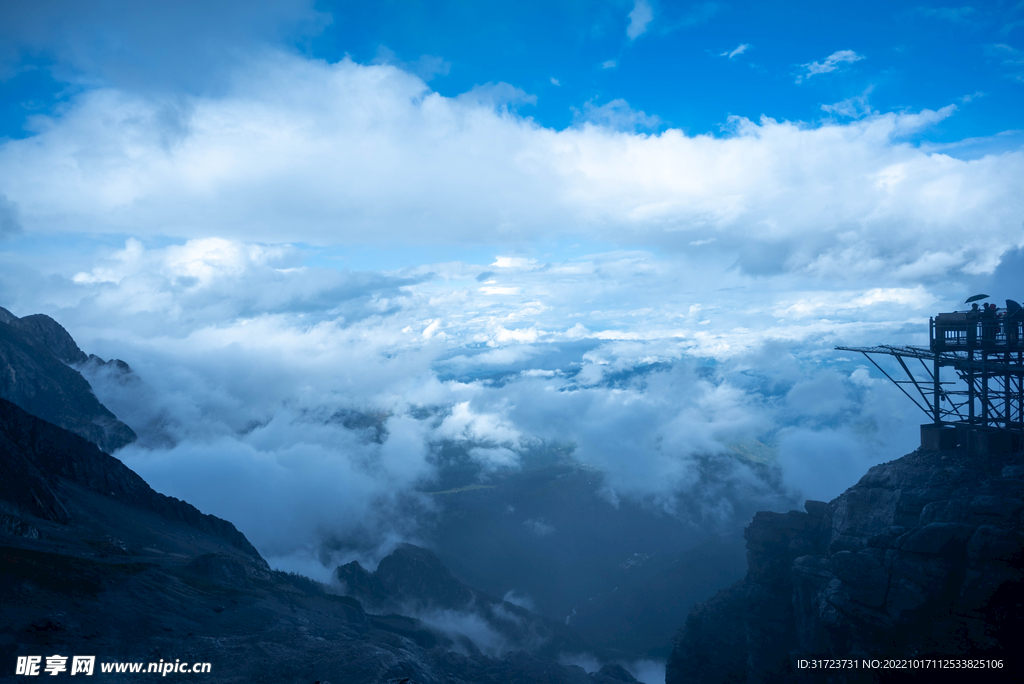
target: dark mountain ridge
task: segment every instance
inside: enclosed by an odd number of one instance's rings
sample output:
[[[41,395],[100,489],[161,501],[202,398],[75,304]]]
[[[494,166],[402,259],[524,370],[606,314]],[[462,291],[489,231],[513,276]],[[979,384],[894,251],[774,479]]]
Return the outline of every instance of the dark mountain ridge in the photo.
[[[70,364],[96,363],[103,365],[112,364],[124,372],[130,372],[128,365],[118,360],[108,361],[83,353],[66,330],[50,317],[40,314],[18,318],[5,309],[0,308],[0,398],[10,401],[32,414],[81,436],[108,452],[114,451],[136,440],[134,431],[115,417],[95,396],[88,382]]]
[[[140,477],[117,459],[101,451],[88,440],[34,417],[10,402],[0,399],[0,449],[5,457],[0,462],[0,505],[11,516],[29,516],[63,524],[71,522],[67,495],[60,486],[71,484],[136,508],[152,512],[222,539],[265,565],[258,552],[232,524],[210,515],[205,515],[186,502],[157,493]]]

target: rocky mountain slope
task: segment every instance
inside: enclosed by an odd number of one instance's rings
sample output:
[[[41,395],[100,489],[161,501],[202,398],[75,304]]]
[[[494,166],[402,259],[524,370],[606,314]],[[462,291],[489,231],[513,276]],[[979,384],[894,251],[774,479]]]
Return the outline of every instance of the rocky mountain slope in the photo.
[[[984,672],[985,681],[1013,679],[1024,672],[1015,644],[1024,630],[1024,454],[969,456],[960,451],[921,451],[873,468],[853,487],[830,503],[807,501],[804,512],[758,513],[747,529],[748,571],[744,579],[692,610],[677,637],[667,669],[667,684],[726,682],[873,681],[940,681],[934,670],[886,672],[879,670],[823,674],[796,666],[799,658],[951,658],[1002,659],[1003,669]]]
[[[74,520],[69,507],[75,497],[61,489],[67,485],[176,522],[180,522],[224,541],[265,566],[257,551],[232,524],[210,515],[204,515],[187,503],[157,493],[140,477],[117,459],[101,451],[91,442],[29,414],[10,402],[0,399],[0,489],[0,509],[10,518],[21,516],[66,525]]]
[[[136,440],[135,433],[97,400],[88,383],[70,364],[112,364],[124,372],[130,371],[126,363],[117,360],[106,361],[82,352],[66,330],[50,317],[40,314],[19,318],[0,307],[0,398],[10,401],[32,414],[84,437],[110,453]]]
[[[143,681],[153,675],[102,674],[101,663],[210,662],[212,671],[196,678],[211,682],[340,682],[373,683],[546,682],[570,684],[613,684],[635,680],[621,667],[610,665],[590,675],[578,666],[563,665],[542,653],[543,642],[531,650],[506,650],[498,658],[485,655],[465,636],[402,614],[370,614],[357,599],[340,595],[309,579],[272,570],[231,523],[201,513],[187,503],[155,493],[137,474],[81,437],[30,415],[10,402],[0,400],[0,661],[4,677],[13,675],[18,656],[96,655],[96,681]],[[434,587],[439,576],[464,597],[481,595],[452,578],[427,550],[404,546],[384,567],[394,569],[403,597],[424,606],[435,598]],[[489,607],[525,624],[544,624],[543,620],[509,604],[495,603]]]

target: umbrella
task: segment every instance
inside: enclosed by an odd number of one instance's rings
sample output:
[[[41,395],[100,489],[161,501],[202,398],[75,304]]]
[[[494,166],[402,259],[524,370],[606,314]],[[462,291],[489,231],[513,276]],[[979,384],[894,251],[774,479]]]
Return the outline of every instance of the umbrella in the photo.
[[[1019,303],[1014,300],[1008,299],[1007,298],[1006,303],[1007,315],[1012,317],[1020,315],[1022,307]]]
[[[969,303],[977,301],[988,298],[990,296],[986,294],[978,294],[968,298],[965,303]]]

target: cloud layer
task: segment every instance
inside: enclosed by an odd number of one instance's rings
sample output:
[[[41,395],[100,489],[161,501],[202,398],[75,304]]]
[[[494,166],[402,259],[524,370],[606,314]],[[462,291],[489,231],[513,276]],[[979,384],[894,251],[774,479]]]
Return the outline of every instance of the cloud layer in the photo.
[[[953,105],[934,111],[869,114],[854,122],[813,124],[732,118],[724,136],[689,136],[673,128],[655,135],[633,132],[659,123],[621,100],[587,110],[576,126],[559,131],[541,127],[515,111],[532,96],[502,83],[450,99],[431,91],[421,79],[388,65],[365,66],[346,60],[332,64],[272,54],[254,67],[237,73],[226,96],[165,100],[108,89],[83,93],[62,116],[36,120],[37,135],[0,145],[0,189],[16,207],[25,230],[228,238],[249,241],[324,244],[496,244],[525,246],[540,238],[603,240],[630,246],[685,250],[698,243],[733,258],[749,273],[793,271],[835,278],[898,276],[909,282],[956,272],[990,272],[1006,249],[1021,245],[1023,155],[1018,151],[966,160],[924,150],[907,141],[955,112]],[[814,74],[843,62],[835,53]]]
[[[626,499],[710,529],[742,523],[737,505],[790,506],[794,497],[830,498],[852,484],[868,465],[912,449],[917,419],[895,390],[829,348],[838,342],[917,341],[922,326],[907,319],[938,306],[940,296],[921,287],[801,292],[799,282],[776,278],[776,291],[757,292],[756,279],[711,261],[638,252],[601,253],[555,263],[502,255],[485,264],[454,262],[392,272],[344,272],[305,265],[310,255],[288,245],[269,246],[208,237],[151,249],[133,239],[83,269],[48,275],[8,263],[0,283],[17,315],[43,310],[60,320],[87,351],[128,360],[137,376],[130,381],[94,367],[85,369],[100,398],[140,434],[140,442],[118,454],[159,489],[235,522],[278,565],[312,572],[325,540],[339,540],[369,565],[398,540],[417,540],[436,512],[431,499],[446,453],[461,453],[486,482],[490,474],[526,467],[541,454],[556,452],[599,475],[603,497],[613,506]],[[522,524],[538,541],[561,534],[549,519],[533,517]]]

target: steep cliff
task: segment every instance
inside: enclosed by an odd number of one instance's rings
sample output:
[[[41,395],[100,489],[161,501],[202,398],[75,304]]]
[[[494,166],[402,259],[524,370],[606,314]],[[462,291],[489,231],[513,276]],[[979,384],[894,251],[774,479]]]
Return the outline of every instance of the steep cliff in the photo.
[[[217,537],[245,553],[261,564],[266,564],[243,534],[230,523],[214,516],[204,514],[186,502],[157,493],[138,475],[117,459],[101,451],[91,442],[31,415],[10,402],[0,399],[0,511],[16,517],[27,515],[62,524],[70,522],[67,485],[88,490],[133,507],[149,511]]]
[[[107,362],[82,352],[66,330],[50,317],[40,314],[19,318],[0,307],[0,397],[16,404],[33,415],[71,431],[91,441],[105,451],[112,452],[136,440],[136,434],[98,401],[86,379],[69,364],[99,363],[112,364],[127,370],[127,364],[116,360]]]
[[[694,607],[676,638],[667,669],[667,684],[726,682],[790,682],[819,680],[822,673],[796,667],[800,657],[912,658],[925,657],[1004,659],[1004,669],[988,675],[1013,676],[1021,666],[1011,650],[1022,629],[1024,598],[1024,454],[969,456],[959,451],[921,451],[873,468],[854,486],[830,503],[807,501],[804,512],[758,513],[746,530],[749,569],[745,578],[709,601]],[[884,670],[836,674],[836,681],[885,679]],[[901,675],[928,678],[935,673],[919,670]]]

